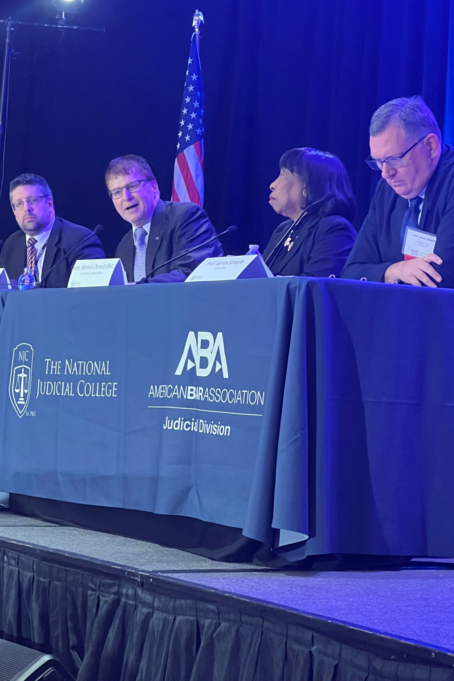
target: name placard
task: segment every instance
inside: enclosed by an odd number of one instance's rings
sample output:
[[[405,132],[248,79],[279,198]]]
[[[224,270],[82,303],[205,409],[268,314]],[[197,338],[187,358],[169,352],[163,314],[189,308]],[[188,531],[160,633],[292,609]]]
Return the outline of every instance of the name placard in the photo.
[[[119,285],[123,285],[127,283],[127,276],[120,258],[112,258],[109,259],[78,260],[74,266],[68,284],[67,288],[91,287],[95,287]]]
[[[11,289],[12,287],[10,281],[10,280],[6,271],[4,268],[0,268],[0,290]]]
[[[271,278],[274,276],[266,265],[261,257],[257,255],[245,255],[243,256],[227,256],[215,258],[209,258],[203,261],[187,278],[185,282],[214,281],[243,279],[260,278]]]

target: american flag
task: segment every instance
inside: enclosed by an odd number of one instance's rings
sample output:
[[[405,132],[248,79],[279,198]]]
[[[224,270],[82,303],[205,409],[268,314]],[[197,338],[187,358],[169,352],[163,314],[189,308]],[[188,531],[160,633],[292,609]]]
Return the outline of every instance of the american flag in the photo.
[[[177,202],[190,201],[203,207],[204,195],[204,148],[203,144],[204,132],[204,92],[197,40],[198,36],[194,31],[192,36],[181,111],[179,125],[177,149],[177,155],[175,161],[172,194],[172,200]]]

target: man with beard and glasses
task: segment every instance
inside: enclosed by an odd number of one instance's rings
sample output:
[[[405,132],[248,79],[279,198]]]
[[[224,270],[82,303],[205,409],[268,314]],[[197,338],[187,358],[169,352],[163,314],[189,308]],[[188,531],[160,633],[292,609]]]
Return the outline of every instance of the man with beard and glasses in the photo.
[[[22,174],[10,182],[10,200],[12,209],[20,230],[15,232],[5,241],[0,257],[0,267],[4,268],[11,280],[17,280],[27,266],[32,270],[37,282],[43,281],[43,288],[55,288],[66,287],[73,267],[77,260],[104,258],[104,252],[98,237],[88,229],[56,216],[52,192],[47,182],[43,177],[33,174]],[[55,269],[46,276],[55,264]]]

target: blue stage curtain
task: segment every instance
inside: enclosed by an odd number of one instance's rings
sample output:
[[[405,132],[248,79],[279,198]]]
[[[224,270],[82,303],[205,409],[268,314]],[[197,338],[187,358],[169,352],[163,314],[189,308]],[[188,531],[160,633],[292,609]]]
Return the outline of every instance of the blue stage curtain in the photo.
[[[277,176],[279,155],[293,146],[312,146],[334,152],[347,165],[358,199],[358,226],[368,209],[373,174],[363,161],[368,154],[368,126],[372,112],[386,100],[403,95],[422,94],[442,125],[444,119],[450,20],[453,0],[280,0],[228,0],[224,2],[205,0],[206,23],[200,45],[206,97],[206,209],[219,229],[235,223],[239,228],[238,242],[227,242],[228,252],[244,250],[248,243],[258,242],[263,249],[279,218],[268,205],[269,183]],[[122,153],[135,152],[147,157],[158,176],[164,198],[170,195],[182,92],[194,7],[193,0],[175,0],[170,3],[112,0],[108,3],[87,2],[82,23],[107,27],[106,36],[69,34],[18,29],[13,40],[19,54],[11,66],[6,182],[21,172],[41,172],[51,183],[59,212],[73,221],[92,226],[100,222],[109,226],[101,236],[110,255],[127,228],[110,204],[103,190],[103,172],[109,160]],[[36,3],[23,7],[18,17],[16,0],[5,0],[4,16],[36,20],[49,19],[49,9]],[[5,190],[0,205],[1,239],[16,229]]]
[[[448,60],[446,84],[446,94],[444,118],[444,141],[449,144],[454,144],[454,0],[450,0],[449,32],[448,53]]]
[[[232,54],[225,53],[223,66],[216,67],[222,73],[224,69],[228,79],[219,79],[218,90],[227,89],[231,92],[230,106],[217,109],[218,128],[230,130],[214,152],[207,137],[207,168],[211,167],[214,153],[224,163],[219,187],[226,187],[223,210],[230,213],[231,221],[250,227],[252,241],[264,243],[262,229],[272,223],[267,204],[268,186],[278,173],[278,158],[285,150],[294,146],[313,146],[336,153],[345,164],[353,181],[358,203],[358,227],[368,209],[374,175],[363,161],[369,155],[368,130],[371,115],[378,106],[393,98],[418,94],[423,96],[442,125],[444,113],[448,42],[449,0],[382,0],[328,0],[274,3],[269,0],[254,2],[237,2],[238,11],[226,23],[226,33],[233,48]]]

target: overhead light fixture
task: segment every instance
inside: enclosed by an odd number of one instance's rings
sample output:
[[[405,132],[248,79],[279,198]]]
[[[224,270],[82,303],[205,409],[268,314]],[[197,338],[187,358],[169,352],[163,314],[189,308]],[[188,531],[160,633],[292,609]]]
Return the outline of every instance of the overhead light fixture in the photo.
[[[52,0],[53,4],[57,10],[68,13],[76,13],[80,11],[84,3],[84,0]]]
[[[52,0],[52,3],[61,14],[57,15],[58,24],[61,26],[66,26],[67,20],[67,15],[72,14],[77,14],[82,8],[84,0]]]

